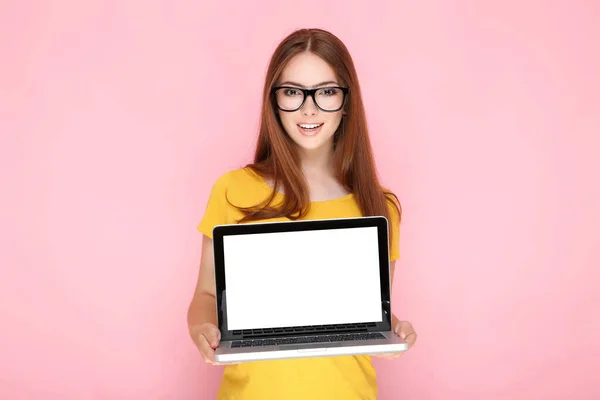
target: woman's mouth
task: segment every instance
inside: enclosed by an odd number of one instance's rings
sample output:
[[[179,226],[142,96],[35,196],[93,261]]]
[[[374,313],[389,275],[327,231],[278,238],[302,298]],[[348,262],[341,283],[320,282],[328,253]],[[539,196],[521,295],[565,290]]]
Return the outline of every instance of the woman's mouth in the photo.
[[[318,123],[306,124],[302,123],[297,125],[300,132],[300,133],[306,136],[313,136],[317,134],[321,129],[323,125],[323,123]]]

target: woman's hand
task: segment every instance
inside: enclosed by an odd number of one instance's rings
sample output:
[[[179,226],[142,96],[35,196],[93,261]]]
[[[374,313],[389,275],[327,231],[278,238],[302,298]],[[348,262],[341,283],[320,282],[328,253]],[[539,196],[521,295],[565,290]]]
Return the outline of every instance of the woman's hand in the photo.
[[[210,323],[204,323],[194,330],[194,340],[203,357],[205,362],[214,365],[222,365],[215,360],[214,350],[219,346],[221,335],[219,329],[214,325]]]
[[[416,341],[417,337],[416,333],[411,323],[407,321],[401,321],[393,314],[392,319],[393,332],[399,336],[408,343],[409,349],[413,346]],[[374,354],[373,356],[382,358],[391,359],[399,357],[405,352],[403,350],[402,352],[390,353]]]

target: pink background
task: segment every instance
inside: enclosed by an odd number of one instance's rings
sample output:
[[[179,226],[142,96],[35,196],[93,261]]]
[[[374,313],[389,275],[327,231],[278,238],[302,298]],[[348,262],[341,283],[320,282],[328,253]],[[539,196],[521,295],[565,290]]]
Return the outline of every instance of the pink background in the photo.
[[[401,197],[405,212],[394,296],[398,315],[413,322],[420,335],[416,348],[397,361],[377,361],[382,399],[599,399],[600,275],[600,158],[600,6],[594,1],[521,2],[363,1],[244,2],[96,1],[35,2],[6,0],[0,3],[0,185],[0,399],[214,399],[222,370],[206,366],[188,338],[185,313],[196,278],[201,236],[194,228],[202,215],[210,186],[219,174],[248,162],[256,135],[260,95],[268,59],[280,39],[296,27],[317,26],[331,30],[346,42],[358,66],[381,176]]]

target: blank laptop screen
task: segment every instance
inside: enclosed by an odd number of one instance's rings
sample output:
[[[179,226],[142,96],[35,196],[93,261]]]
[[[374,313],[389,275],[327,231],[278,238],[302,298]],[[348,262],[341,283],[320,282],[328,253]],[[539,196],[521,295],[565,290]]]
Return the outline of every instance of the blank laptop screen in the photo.
[[[227,329],[232,330],[375,322],[382,321],[378,236],[376,227],[355,228],[233,235],[223,237],[227,314]]]

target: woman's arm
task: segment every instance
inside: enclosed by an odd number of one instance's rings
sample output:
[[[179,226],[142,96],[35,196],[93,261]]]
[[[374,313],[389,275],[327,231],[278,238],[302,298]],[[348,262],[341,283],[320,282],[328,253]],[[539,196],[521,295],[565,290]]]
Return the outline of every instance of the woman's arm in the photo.
[[[390,262],[390,287],[391,285],[390,292],[390,298],[392,297],[393,289],[393,284],[395,269],[396,262],[395,260]],[[392,329],[397,326],[399,321],[397,317],[394,314],[392,308],[392,319],[391,321]]]
[[[391,283],[390,284],[392,287],[393,289],[393,282],[395,270],[396,261],[395,260],[390,262],[390,279]]]
[[[199,328],[204,324],[209,323],[216,326],[217,324],[216,307],[213,252],[212,239],[203,235],[201,258],[197,284],[195,289],[194,294],[188,309],[187,320],[189,332],[193,340],[197,343]]]

